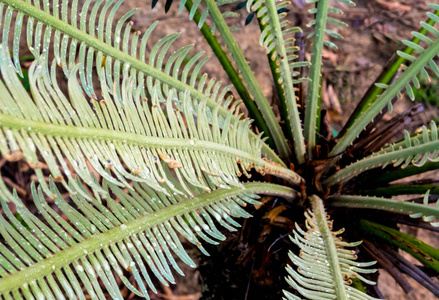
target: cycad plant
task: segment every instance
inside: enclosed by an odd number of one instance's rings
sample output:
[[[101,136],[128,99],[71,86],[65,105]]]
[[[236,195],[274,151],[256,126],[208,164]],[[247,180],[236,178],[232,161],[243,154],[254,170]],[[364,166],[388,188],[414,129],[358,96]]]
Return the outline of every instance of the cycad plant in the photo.
[[[439,191],[436,183],[391,184],[395,180],[437,169],[439,158],[438,128],[434,122],[414,132],[403,131],[404,115],[383,124],[379,119],[403,93],[412,98],[421,78],[439,75],[434,59],[439,52],[439,32],[433,25],[439,21],[438,5],[430,5],[434,11],[410,41],[402,41],[405,46],[361,101],[344,128],[336,138],[322,138],[325,123],[321,109],[320,90],[323,48],[336,49],[337,26],[346,26],[337,17],[342,11],[327,0],[310,0],[310,12],[316,16],[310,24],[315,29],[307,40],[313,45],[309,61],[300,61],[295,37],[302,29],[289,26],[287,11],[295,8],[288,1],[258,0],[238,3],[234,0],[180,0],[180,10],[186,9],[219,59],[251,117],[247,119],[240,110],[241,102],[229,94],[230,90],[201,72],[206,59],[191,52],[191,45],[170,52],[178,34],[170,34],[152,45],[147,41],[154,33],[155,23],[144,33],[134,30],[131,18],[135,11],[128,12],[118,21],[114,17],[123,0],[85,0],[80,6],[77,0],[0,0],[0,71],[0,153],[12,165],[25,161],[35,174],[30,190],[34,202],[20,200],[20,191],[5,173],[0,181],[0,198],[2,209],[0,220],[0,294],[2,299],[123,299],[121,285],[140,298],[157,291],[154,283],[173,284],[175,273],[183,274],[177,260],[196,267],[180,240],[185,239],[207,254],[203,244],[216,244],[225,239],[225,230],[234,231],[242,225],[235,219],[250,217],[248,205],[258,204],[259,195],[273,195],[289,204],[279,210],[299,212],[306,218],[296,220],[289,257],[284,257],[286,281],[290,286],[284,292],[285,299],[374,299],[379,292],[361,283],[374,284],[370,276],[374,262],[357,261],[357,252],[368,253],[384,267],[391,267],[396,278],[404,272],[416,279],[434,294],[439,295],[438,285],[431,278],[439,273],[439,251],[398,230],[398,223],[434,230],[439,224],[439,206],[431,205]],[[230,9],[232,2],[236,8],[246,8],[259,23],[261,30],[260,44],[266,49],[281,109],[281,123],[277,119],[224,18],[238,14]],[[20,45],[26,44],[34,59],[28,70],[29,92],[21,83]],[[423,266],[408,263],[394,251],[399,248],[413,255]],[[334,227],[325,210],[332,210],[336,223],[346,227],[346,241],[337,238],[344,231]],[[390,198],[402,194],[425,194],[421,199],[410,197],[404,201]],[[307,88],[303,98],[297,90]],[[352,6],[351,0],[337,0]],[[167,10],[173,2],[168,0],[165,4]]]

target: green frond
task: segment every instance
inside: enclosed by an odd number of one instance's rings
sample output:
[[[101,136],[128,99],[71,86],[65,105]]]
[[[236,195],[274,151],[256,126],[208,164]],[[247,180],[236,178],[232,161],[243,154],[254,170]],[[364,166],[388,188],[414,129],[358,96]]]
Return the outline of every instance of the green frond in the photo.
[[[430,222],[432,226],[439,227],[439,201],[436,202],[435,206],[429,205],[429,191],[424,195],[423,204],[418,203],[414,203],[383,198],[364,196],[338,195],[331,197],[331,206],[336,207],[362,208],[389,211],[409,215],[413,218],[418,218],[422,217],[425,222]]]
[[[305,162],[305,146],[302,129],[302,123],[299,115],[294,88],[294,83],[300,82],[306,80],[306,77],[299,80],[293,80],[294,69],[308,65],[308,63],[295,61],[297,57],[295,53],[298,49],[294,43],[294,33],[302,30],[297,27],[290,27],[288,20],[283,20],[287,14],[286,12],[278,13],[288,6],[290,2],[271,0],[263,1],[249,0],[247,3],[247,8],[249,12],[254,11],[264,28],[260,37],[260,44],[272,55],[271,59],[279,62],[278,72],[280,73],[280,78],[278,83],[282,85],[285,94],[286,106],[291,127],[297,161],[301,164]]]
[[[195,111],[199,102],[205,100],[210,110],[218,109],[218,114],[225,119],[229,111],[226,107],[231,100],[225,101],[225,106],[217,108],[217,104],[223,102],[225,96],[230,87],[221,88],[219,83],[208,79],[206,74],[198,80],[200,70],[206,60],[201,53],[196,55],[182,68],[182,63],[192,46],[186,46],[171,54],[167,51],[178,36],[175,34],[162,38],[147,55],[147,41],[157,23],[155,23],[142,35],[138,32],[131,33],[133,22],[127,22],[134,12],[129,12],[117,22],[112,21],[121,1],[112,0],[107,2],[102,6],[103,1],[99,1],[91,7],[91,0],[87,0],[79,10],[77,1],[72,2],[64,0],[52,12],[47,9],[50,3],[46,0],[41,10],[39,2],[25,2],[18,0],[1,0],[0,5],[0,13],[5,16],[1,22],[3,26],[3,33],[0,42],[6,45],[9,32],[13,32],[13,60],[17,65],[18,57],[18,45],[23,32],[23,16],[27,15],[26,32],[29,48],[35,57],[41,57],[42,66],[49,74],[49,52],[53,53],[57,62],[63,69],[68,78],[77,63],[84,65],[78,70],[83,88],[89,97],[94,97],[98,94],[93,86],[93,66],[100,66],[98,76],[102,84],[106,84],[108,92],[120,98],[120,76],[132,76],[135,84],[140,86],[140,95],[144,98],[153,93],[156,84],[162,87],[157,94],[161,102],[165,102],[170,89],[177,90],[180,97],[188,91],[194,101]],[[17,21],[13,31],[10,25],[13,13],[17,13]],[[232,116],[233,123],[237,116]],[[53,36],[53,45],[50,44]]]
[[[208,255],[200,241],[216,244],[225,238],[217,228],[216,223],[230,230],[235,230],[240,226],[233,218],[250,216],[241,206],[258,203],[256,193],[265,193],[294,198],[294,191],[288,188],[265,183],[250,183],[238,188],[216,190],[210,193],[201,193],[192,198],[186,198],[179,195],[167,195],[153,190],[145,183],[135,183],[132,189],[127,193],[112,183],[104,182],[102,188],[109,192],[105,198],[106,206],[96,199],[86,199],[71,185],[70,201],[65,201],[51,179],[49,188],[56,197],[53,204],[47,202],[41,188],[32,184],[31,189],[35,204],[41,214],[41,219],[27,209],[15,193],[11,194],[0,181],[0,200],[2,207],[0,234],[5,242],[0,244],[0,296],[5,299],[66,299],[84,299],[89,296],[93,299],[105,299],[99,279],[112,299],[123,299],[116,278],[120,279],[130,291],[139,296],[148,298],[148,289],[157,292],[150,278],[155,277],[165,285],[174,282],[173,270],[183,275],[174,258],[173,253],[187,265],[196,267],[178,239],[178,233],[199,248],[201,252]],[[140,290],[134,287],[125,274],[126,270],[132,274]],[[10,210],[14,205],[22,223]]]
[[[436,124],[432,120],[430,130],[423,126],[422,131],[411,138],[407,131],[405,131],[405,140],[391,145],[382,149],[379,151],[340,170],[330,177],[324,180],[324,184],[331,186],[338,183],[344,182],[364,171],[379,167],[385,167],[389,164],[396,166],[406,167],[411,164],[419,167],[424,165],[428,161],[436,162],[439,161],[439,132]]]
[[[375,81],[379,85],[375,84],[368,89],[357,106],[355,108],[348,120],[339,134],[342,137],[345,133],[345,128],[349,128],[355,119],[357,119],[360,114],[377,100],[377,97],[381,94],[383,89],[379,87],[383,84],[384,87],[387,87],[390,82],[394,79],[402,65],[404,64],[406,60],[400,56],[396,55],[391,60],[385,67],[382,72],[379,76]],[[422,27],[422,25],[417,32],[412,32],[412,38],[408,44],[419,44],[423,42],[423,40],[432,40],[424,36],[429,33],[424,27],[428,28],[428,25],[432,26],[436,23],[432,18],[428,18],[425,22],[427,26]],[[406,54],[410,55],[414,53],[415,49],[407,45],[402,51]],[[439,17],[439,10],[435,10],[434,14]]]
[[[415,238],[409,234],[404,233],[397,229],[388,227],[377,223],[362,219],[360,223],[361,232],[362,231],[375,237],[410,254],[412,256],[425,266],[432,270],[434,272],[439,273],[439,249],[427,244],[420,240]]]
[[[101,88],[102,100],[85,98],[76,76],[81,65],[73,66],[68,82],[69,101],[56,84],[56,64],[52,64],[52,69],[48,75],[41,65],[42,56],[30,66],[29,75],[33,99],[24,90],[14,71],[7,51],[0,46],[3,54],[0,59],[1,72],[5,85],[0,81],[0,91],[2,95],[0,102],[0,152],[6,159],[15,160],[23,156],[35,170],[44,190],[50,192],[45,182],[38,155],[40,154],[55,180],[60,181],[67,187],[67,181],[74,182],[75,173],[95,191],[95,197],[105,193],[90,175],[88,164],[101,176],[113,184],[130,188],[129,181],[144,182],[154,189],[164,193],[184,193],[191,196],[193,188],[208,191],[216,187],[241,186],[237,177],[254,167],[262,173],[296,173],[261,158],[262,139],[249,137],[249,120],[232,119],[232,109],[224,120],[218,116],[219,103],[213,111],[207,108],[206,97],[201,101],[195,112],[189,91],[181,95],[174,89],[169,89],[166,103],[160,103],[160,86],[156,84],[154,89],[150,88],[151,94],[149,99],[142,97],[143,82],[136,83],[136,74],[125,75],[120,84],[120,98],[111,94],[102,77]],[[101,66],[97,66],[98,73],[104,72]]]
[[[379,84],[379,87],[384,89],[384,91],[375,102],[362,112],[346,131],[332,150],[330,154],[334,156],[344,151],[362,131],[386,105],[391,105],[391,100],[395,97],[401,97],[401,91],[406,91],[410,98],[414,99],[412,87],[419,88],[419,82],[418,75],[429,80],[427,69],[428,68],[434,72],[435,76],[439,76],[439,69],[434,59],[439,52],[439,31],[432,26],[422,21],[420,25],[428,31],[434,38],[428,37],[417,32],[411,32],[427,44],[425,48],[410,41],[405,40],[403,43],[413,48],[416,55],[410,55],[400,51],[396,52],[402,57],[406,59],[410,62],[409,66],[404,68],[400,75],[391,85]],[[439,17],[432,13],[426,14],[435,22],[439,22]],[[430,4],[431,8],[438,9],[439,5]]]
[[[439,195],[439,185],[435,184],[418,184],[415,180],[415,182],[404,184],[397,184],[393,183],[388,185],[371,187],[369,188],[361,188],[357,193],[365,195],[370,195],[382,197],[390,197],[400,195],[409,195],[424,194],[428,192],[432,195]],[[419,168],[418,166],[414,168]]]
[[[370,176],[368,175],[365,181],[372,184],[368,186],[382,186],[387,184],[393,181],[404,178],[423,173],[433,170],[439,169],[439,162],[427,162],[421,167],[413,166],[409,166],[403,169],[398,168],[391,170],[385,170],[384,172],[380,172],[380,174],[375,174]]]
[[[328,36],[338,38],[342,38],[342,36],[334,31],[328,28],[328,23],[344,26],[348,25],[328,16],[328,13],[337,14],[341,14],[342,10],[330,6],[330,0],[307,0],[306,3],[315,3],[315,8],[310,10],[311,13],[316,14],[316,18],[307,25],[308,27],[315,26],[315,30],[307,37],[314,37],[311,55],[311,62],[309,77],[311,81],[309,85],[306,100],[304,128],[305,139],[307,143],[307,150],[308,158],[312,159],[313,152],[314,148],[317,144],[317,137],[320,117],[321,103],[320,94],[321,86],[322,54],[325,45],[333,49],[337,48],[335,44],[324,38]],[[338,0],[341,2],[352,5],[356,4],[349,0]]]
[[[335,299],[339,300],[348,299],[376,299],[350,286],[351,282],[350,278],[357,278],[369,284],[376,284],[364,278],[360,273],[372,273],[377,270],[364,268],[375,264],[375,262],[356,262],[356,258],[355,251],[345,249],[345,247],[357,247],[361,242],[353,243],[344,242],[336,236],[344,231],[332,232],[332,222],[328,219],[321,199],[314,195],[310,198],[312,207],[312,211],[308,210],[305,214],[307,232],[304,232],[296,223],[296,230],[293,231],[295,237],[290,237],[291,241],[301,249],[299,257],[290,251],[289,256],[293,264],[299,268],[295,271],[290,265],[286,268],[288,272],[287,282],[303,296],[309,299]],[[285,299],[291,300],[301,299],[300,298],[284,290]]]

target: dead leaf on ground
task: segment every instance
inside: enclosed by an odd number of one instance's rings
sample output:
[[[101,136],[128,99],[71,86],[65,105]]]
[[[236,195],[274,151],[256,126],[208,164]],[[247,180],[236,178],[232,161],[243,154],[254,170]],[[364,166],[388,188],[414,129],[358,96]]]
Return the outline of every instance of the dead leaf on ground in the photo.
[[[401,4],[401,3],[396,1],[392,1],[376,0],[377,4],[382,7],[382,8],[390,11],[397,10],[401,11],[405,13],[411,11],[411,7],[406,5]]]

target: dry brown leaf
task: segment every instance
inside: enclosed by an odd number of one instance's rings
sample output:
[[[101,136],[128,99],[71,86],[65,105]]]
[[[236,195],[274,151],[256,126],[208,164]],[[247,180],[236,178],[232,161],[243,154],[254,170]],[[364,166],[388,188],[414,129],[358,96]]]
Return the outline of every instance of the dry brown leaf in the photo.
[[[395,1],[391,1],[377,0],[377,4],[382,7],[382,8],[390,11],[394,10],[398,10],[404,12],[404,13],[407,12],[411,11],[411,7],[410,6],[404,5],[399,2]]]

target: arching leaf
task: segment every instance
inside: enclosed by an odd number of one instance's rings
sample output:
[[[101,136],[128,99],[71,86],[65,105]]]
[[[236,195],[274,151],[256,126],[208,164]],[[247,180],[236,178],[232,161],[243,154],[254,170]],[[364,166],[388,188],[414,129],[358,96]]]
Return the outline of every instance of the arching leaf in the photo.
[[[24,156],[36,173],[45,191],[49,192],[44,180],[38,153],[42,156],[53,177],[67,186],[67,181],[74,182],[72,171],[94,190],[96,198],[105,193],[90,175],[88,164],[104,178],[115,185],[129,187],[129,181],[144,182],[157,191],[191,195],[194,187],[208,191],[216,187],[239,186],[238,176],[253,167],[264,173],[293,172],[261,159],[262,139],[249,137],[249,120],[232,119],[233,110],[222,120],[218,115],[219,103],[214,110],[207,109],[207,98],[202,99],[195,112],[192,98],[188,91],[182,94],[169,88],[166,103],[160,103],[160,85],[150,88],[150,99],[141,97],[143,83],[136,83],[136,74],[125,74],[120,85],[120,99],[115,92],[111,95],[102,77],[101,86],[102,101],[91,97],[91,104],[84,96],[75,76],[82,65],[71,68],[68,82],[69,102],[56,84],[56,67],[54,63],[49,74],[41,67],[42,56],[30,67],[29,75],[33,99],[26,93],[13,71],[7,52],[3,50],[4,55],[0,58],[1,70],[5,84],[0,82],[0,90],[3,96],[0,100],[0,152],[8,159]],[[104,72],[101,66],[97,66],[98,73]]]
[[[410,61],[410,65],[404,69],[400,76],[389,86],[380,84],[380,88],[385,88],[384,92],[379,96],[377,100],[358,115],[356,120],[350,124],[349,128],[345,128],[344,134],[332,150],[330,155],[334,156],[343,152],[350,145],[366,126],[386,105],[388,105],[393,98],[401,95],[401,91],[405,90],[412,97],[412,86],[417,87],[419,84],[418,76],[428,79],[429,76],[426,68],[431,69],[437,77],[439,74],[439,69],[434,59],[439,52],[439,31],[432,26],[422,21],[421,24],[433,38],[414,32],[413,33],[424,40],[426,45],[425,48],[410,41],[402,41],[407,45],[414,47],[416,54],[412,55],[402,52],[397,53]],[[429,17],[436,22],[439,21],[439,17],[432,13],[428,13]],[[439,6],[430,3],[431,8],[437,9]]]
[[[70,201],[65,201],[51,179],[50,188],[55,197],[54,205],[47,203],[41,188],[32,184],[31,188],[35,204],[43,218],[37,217],[26,208],[16,194],[12,195],[0,181],[0,200],[2,207],[2,214],[0,218],[0,234],[4,242],[0,243],[0,296],[5,299],[71,299],[107,299],[98,279],[112,299],[123,299],[116,277],[120,279],[130,291],[139,296],[148,298],[148,290],[157,291],[150,277],[155,277],[165,285],[174,282],[174,272],[184,275],[174,258],[174,254],[191,268],[196,266],[183,247],[178,237],[179,233],[208,256],[199,239],[214,244],[225,238],[215,225],[217,223],[230,230],[235,230],[239,225],[233,218],[250,216],[241,206],[258,203],[256,193],[265,193],[294,198],[294,191],[288,188],[264,183],[250,183],[240,187],[216,190],[210,193],[201,192],[192,198],[170,195],[154,191],[144,183],[135,183],[128,193],[111,183],[105,181],[101,189],[109,190],[104,199],[106,206],[96,199],[86,199],[71,185]],[[10,206],[15,206],[17,213],[25,224],[21,223],[11,211]],[[133,275],[138,288],[125,275],[126,270]]]
[[[432,226],[439,227],[439,201],[437,201],[435,205],[429,205],[429,191],[424,196],[422,204],[376,197],[364,196],[342,195],[337,195],[331,198],[331,206],[340,207],[361,208],[383,210],[403,214],[407,214],[413,218],[422,218],[425,222],[429,222]]]
[[[411,138],[407,131],[405,131],[405,138],[403,141],[396,143],[384,148],[377,152],[342,169],[323,181],[325,184],[332,185],[348,180],[364,171],[379,167],[384,167],[390,164],[404,168],[411,164],[418,166],[422,166],[429,161],[435,162],[439,161],[439,132],[436,124],[432,120],[430,130],[423,126],[422,131]]]
[[[195,55],[184,68],[181,63],[192,47],[186,46],[171,54],[167,52],[179,34],[173,34],[165,37],[155,44],[147,56],[146,51],[149,37],[157,24],[153,24],[142,36],[140,32],[131,33],[133,22],[127,22],[136,10],[128,12],[118,22],[113,22],[114,16],[121,2],[114,0],[106,2],[98,1],[91,7],[91,0],[86,0],[80,9],[77,2],[64,0],[51,11],[47,8],[51,5],[48,0],[44,1],[41,9],[39,1],[1,0],[0,5],[0,13],[6,15],[2,21],[4,34],[0,37],[0,42],[6,45],[9,34],[13,32],[13,60],[18,70],[19,41],[23,34],[22,25],[24,16],[28,16],[26,30],[29,48],[34,56],[43,58],[40,62],[48,74],[50,68],[49,53],[53,53],[57,62],[63,69],[66,76],[70,76],[72,68],[79,62],[82,66],[78,71],[84,91],[92,98],[97,94],[93,85],[93,66],[103,65],[98,74],[100,83],[107,85],[107,90],[117,98],[121,99],[120,76],[133,76],[134,86],[139,86],[141,98],[144,98],[153,93],[156,85],[162,86],[156,91],[160,102],[165,102],[171,88],[179,92],[179,98],[183,98],[182,94],[189,93],[193,101],[195,112],[200,101],[205,101],[209,111],[217,109],[221,119],[226,118],[228,111],[227,106],[231,100],[226,101],[224,106],[217,107],[223,100],[230,87],[221,88],[220,84],[204,75],[198,80],[200,70],[206,61],[202,53]],[[11,17],[17,12],[17,21],[13,31],[11,27]],[[232,116],[233,123],[238,116]],[[267,150],[266,153],[275,154]],[[53,36],[53,45],[50,44]]]

